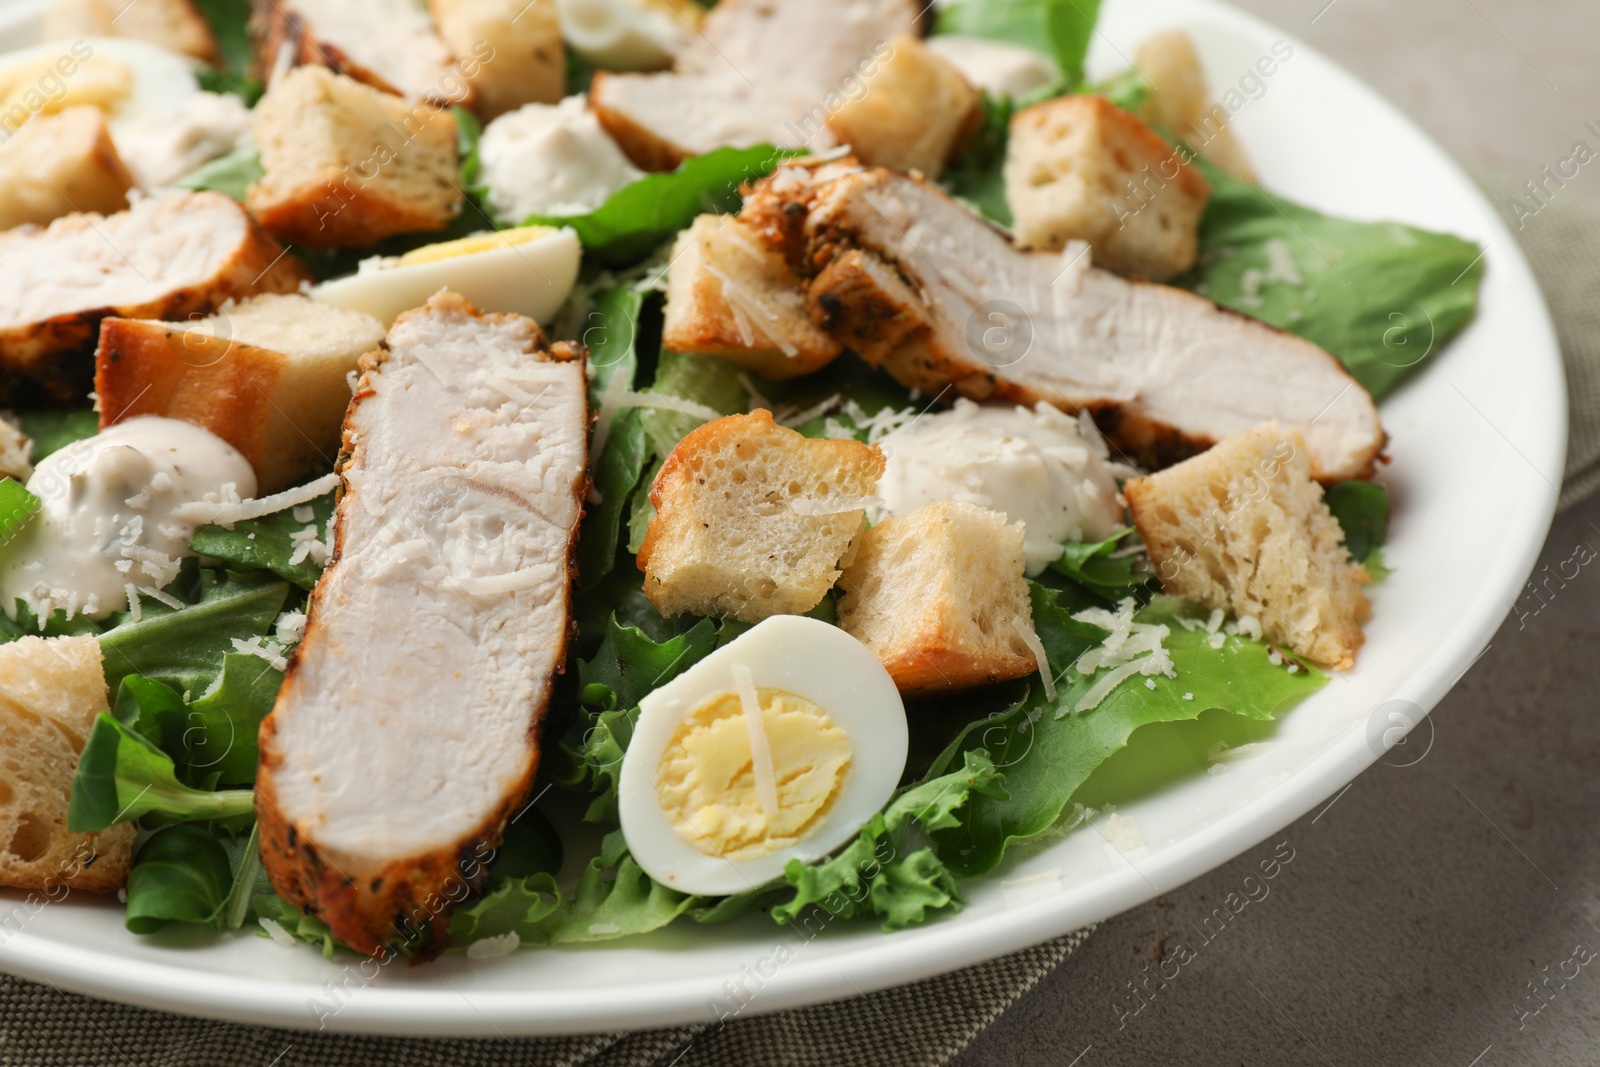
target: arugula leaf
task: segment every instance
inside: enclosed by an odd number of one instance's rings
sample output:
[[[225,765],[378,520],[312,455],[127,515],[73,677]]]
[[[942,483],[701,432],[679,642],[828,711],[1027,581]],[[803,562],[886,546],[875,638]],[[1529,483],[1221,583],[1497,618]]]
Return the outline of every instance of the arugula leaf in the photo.
[[[1226,306],[1302,336],[1336,355],[1376,400],[1390,392],[1432,353],[1441,349],[1474,319],[1484,267],[1481,250],[1472,242],[1391,222],[1361,222],[1326,216],[1236,178],[1203,159],[1193,159],[1212,186],[1212,197],[1200,229],[1200,258],[1194,270],[1176,282]]]
[[[1082,83],[1084,62],[1099,13],[1099,0],[958,0],[939,9],[934,33],[960,34],[1008,42],[1030,48],[1051,58],[1069,89]]]
[[[217,191],[242,203],[246,198],[248,187],[263,177],[265,173],[255,146],[247,145],[203,164],[174,183],[177,187],[199,191]]]
[[[209,25],[217,42],[220,63],[223,69],[242,72],[249,69],[254,58],[249,32],[250,0],[194,0],[194,6]]]
[[[42,506],[42,502],[20,483],[9,477],[0,478],[0,557],[5,548],[27,524]]]
[[[269,633],[287,598],[289,586],[264,573],[213,572],[202,570],[200,599],[179,610],[148,600],[143,603],[141,619],[135,623],[126,614],[100,637],[108,685],[113,693],[127,675],[137,674],[166,683],[179,692],[204,693],[221,672],[226,654],[233,651],[232,639],[248,640]]]
[[[669,889],[649,879],[631,857],[619,831],[606,835],[600,855],[591,860],[568,899],[550,873],[512,880],[467,907],[457,909],[451,918],[450,941],[461,948],[476,940],[516,932],[523,944],[541,946],[606,941],[645,933],[667,925],[694,904],[697,899]]]
[[[1070,579],[1104,599],[1115,602],[1134,594],[1148,585],[1153,577],[1137,568],[1137,556],[1129,555],[1113,558],[1122,541],[1132,536],[1137,540],[1137,535],[1131,527],[1115,532],[1103,541],[1089,543],[1071,542],[1064,545],[1062,556],[1048,564],[1051,570]]]
[[[309,524],[295,519],[291,508],[256,519],[236,522],[231,530],[217,525],[202,526],[191,536],[190,549],[198,555],[220,560],[234,567],[247,570],[266,570],[304,590],[312,590],[323,569],[307,556],[291,563],[299,546],[292,538]],[[335,495],[330,493],[309,502],[313,516],[310,523],[325,531],[335,506]]]
[[[36,465],[46,457],[75,442],[94,436],[99,430],[99,415],[91,409],[36,409],[16,412],[13,417],[33,443],[31,461]]]
[[[588,253],[603,265],[620,266],[636,261],[704,213],[727,213],[740,206],[739,186],[768,173],[782,160],[798,153],[766,145],[743,148],[721,148],[685,161],[675,172],[648,175],[618,190],[593,212],[571,216],[532,215],[524,223],[574,228]]]
[[[1387,489],[1382,484],[1360,481],[1347,481],[1328,486],[1323,497],[1344,531],[1347,551],[1354,561],[1364,563],[1374,560],[1386,538],[1390,510]]]
[[[96,718],[73,778],[67,825],[73,833],[94,832],[153,813],[181,821],[219,819],[253,814],[253,792],[248,789],[209,793],[191,788],[177,780],[173,759],[141,735],[129,729],[104,712]]]
[[[613,616],[596,656],[577,665],[582,702],[595,710],[582,713],[560,746],[566,766],[550,770],[553,781],[579,790],[592,798],[584,817],[587,822],[604,822],[617,820],[617,791],[623,756],[637,722],[639,701],[648,693],[672,680],[717,647],[717,626],[711,619],[702,619],[685,633],[657,643],[639,629],[620,625]]]
[[[793,897],[771,909],[774,920],[791,924],[816,907],[835,919],[871,915],[880,917],[885,932],[924,922],[929,912],[947,909],[958,910],[965,903],[952,874],[932,848],[926,846],[907,852],[914,827],[926,834],[959,829],[964,821],[956,814],[980,795],[999,802],[1008,799],[1002,776],[982,748],[964,751],[960,768],[928,779],[898,795],[883,811],[872,816],[854,841],[830,858],[808,865],[792,859],[785,872],[785,880],[794,887]]]
[[[1086,92],[1104,97],[1116,106],[1125,110],[1137,112],[1148,100],[1155,89],[1145,76],[1135,69],[1130,69],[1087,88]]]
[[[198,825],[178,824],[159,829],[140,846],[127,879],[126,929],[137,934],[151,934],[173,921],[210,925],[219,925],[231,896],[234,880],[228,852],[213,834]]]
[[[227,652],[223,657],[219,683],[214,690],[189,702],[182,758],[188,772],[204,771],[222,785],[252,785],[255,780],[258,758],[257,740],[260,724],[271,710],[285,675],[257,656]]]
[[[1272,718],[1326,683],[1326,675],[1285,655],[1282,666],[1271,664],[1266,644],[1226,635],[1220,649],[1210,648],[1211,634],[1181,626],[1179,618],[1202,619],[1201,608],[1161,595],[1135,614],[1139,621],[1170,625],[1171,632],[1164,642],[1176,666],[1176,677],[1132,678],[1119,685],[1094,709],[1081,713],[1070,711],[1096,681],[1070,668],[1081,652],[1099,643],[1105,631],[1073,619],[1051,591],[1033,587],[1035,626],[1061,688],[1052,702],[1036,686],[1009,710],[969,725],[935,763],[929,774],[941,773],[966,752],[982,747],[1004,773],[1009,797],[976,796],[962,823],[931,833],[940,856],[957,876],[976,875],[996,866],[1011,843],[1040,834],[1057,822],[1076,789],[1141,726],[1192,719],[1212,707],[1257,720]]]

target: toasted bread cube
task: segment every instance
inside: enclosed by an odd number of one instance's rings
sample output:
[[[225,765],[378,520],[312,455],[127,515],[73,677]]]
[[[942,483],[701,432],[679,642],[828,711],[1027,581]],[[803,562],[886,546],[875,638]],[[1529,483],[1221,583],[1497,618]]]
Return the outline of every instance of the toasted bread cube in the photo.
[[[18,426],[0,413],[0,478],[8,477],[22,483],[26,482],[32,472],[32,457],[33,442]]]
[[[218,46],[210,24],[190,0],[51,0],[44,8],[44,39],[48,41],[98,36],[115,36],[145,41],[208,63],[217,62]]]
[[[781,255],[761,244],[754,233],[734,216],[702,215],[679,236],[672,252],[662,344],[666,351],[720,356],[770,379],[783,379],[811,373],[835,359],[843,351],[838,341],[813,323],[806,310],[803,285]]]
[[[100,400],[101,429],[137,415],[162,415],[200,425],[233,445],[252,463],[263,494],[282,490],[330,469],[338,453],[343,420],[351,398],[349,377],[362,355],[377,349],[386,332],[382,323],[368,314],[336,308],[299,295],[263,295],[226,307],[214,315],[186,324],[116,318],[103,320],[96,358],[96,390]]]
[[[127,208],[127,192],[135,183],[113,144],[103,113],[96,107],[80,105],[56,113],[36,115],[0,145],[0,230],[26,224],[42,225],[74,212],[113,213]]]
[[[0,647],[0,886],[49,891],[65,886],[107,893],[124,885],[131,863],[136,828],[130,823],[87,835],[68,832],[67,817],[72,783],[78,760],[97,714],[109,710],[99,640],[91,635],[53,638],[26,637]]]
[[[1019,248],[1058,251],[1073,239],[1089,242],[1095,264],[1125,274],[1163,281],[1192,267],[1198,251],[1197,229],[1211,192],[1203,176],[1142,121],[1097,95],[1070,95],[1035,105],[1013,115],[1004,168],[1005,185]]]
[[[293,242],[319,248],[365,246],[395,234],[443,229],[460,211],[464,196],[458,186],[457,124],[453,115],[421,102],[409,102],[318,66],[299,67],[275,81],[256,108],[255,137],[265,175],[248,189],[248,206],[266,230]]]
[[[663,614],[727,615],[753,623],[775,614],[801,614],[815,607],[840,576],[840,562],[864,524],[864,498],[873,491],[885,465],[881,450],[856,441],[810,439],[775,423],[770,412],[761,410],[710,421],[685,436],[664,462],[649,497],[656,510],[636,562],[645,575],[644,592]]]
[[[472,92],[473,109],[484,122],[529,103],[558,103],[565,94],[566,55],[554,0],[429,0],[440,35],[456,56]]]
[[[854,558],[840,580],[839,625],[875,652],[904,694],[968,687],[1027,676],[1038,666],[1022,634],[1032,632],[1031,602],[1024,574],[1023,524],[1007,524],[1004,515],[967,502],[942,501],[884,520],[862,535]]]
[[[1168,31],[1151,36],[1138,47],[1134,67],[1147,79],[1151,90],[1138,112],[1145,121],[1164,129],[1210,161],[1242,180],[1257,181],[1247,156],[1229,126],[1229,111],[1209,102],[1206,78],[1190,36],[1186,31]]]
[[[1298,434],[1271,422],[1229,438],[1208,451],[1158,473],[1128,481],[1123,491],[1165,591],[1211,608],[1258,619],[1265,637],[1318,663],[1342,669],[1352,666],[1363,639],[1361,625],[1371,611],[1361,586],[1371,579],[1363,567],[1348,560],[1342,529],[1324,501],[1322,487],[1312,479],[1309,454]]]
[[[890,42],[892,51],[862,78],[862,88],[828,116],[827,124],[841,145],[850,145],[854,155],[865,164],[937,176],[977,114],[980,95],[949,62],[932,52],[913,36],[901,35]]]

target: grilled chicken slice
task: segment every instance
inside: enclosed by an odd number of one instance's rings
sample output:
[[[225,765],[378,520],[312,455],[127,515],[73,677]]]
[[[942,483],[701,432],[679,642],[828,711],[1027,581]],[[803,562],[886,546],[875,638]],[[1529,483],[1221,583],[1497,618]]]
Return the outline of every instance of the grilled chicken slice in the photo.
[[[259,73],[267,84],[289,66],[318,65],[394,94],[440,105],[472,103],[470,88],[422,0],[338,0],[334,2],[302,0],[253,0],[252,30]]]
[[[1147,467],[1164,466],[1258,424],[1275,419],[1296,429],[1308,443],[1317,477],[1329,481],[1369,476],[1386,437],[1371,397],[1332,355],[1311,343],[1179,289],[1123,277],[1092,267],[1082,246],[1058,253],[1020,251],[1003,235],[940,190],[904,174],[842,162],[781,168],[750,194],[741,216],[809,278],[808,300],[813,318],[847,344],[909,385],[935,395],[949,387],[968,397],[1029,403],[1043,400],[1072,413],[1086,409],[1118,448]]]
[[[549,343],[531,318],[481,314],[452,292],[398,318],[380,351],[368,355],[346,421],[333,559],[313,592],[305,631],[272,712],[262,724],[256,802],[265,867],[278,894],[327,922],[335,935],[358,950],[379,956],[399,946],[427,957],[445,948],[449,910],[475,892],[507,822],[522,806],[539,762],[538,738],[552,679],[563,663],[570,624],[570,577],[586,482],[588,415],[582,346]]]
[[[299,261],[259,228],[239,203],[217,192],[171,194],[142,200],[131,209],[113,215],[77,214],[62,217],[43,229],[28,228],[0,234],[0,407],[23,406],[39,403],[80,405],[89,393],[94,373],[94,352],[100,321],[108,316],[173,320],[211,313],[228,300],[264,292],[291,293],[310,277]]]
[[[670,72],[647,74],[596,73],[589,100],[601,122],[637,165],[647,170],[669,170],[686,158],[720,147],[771,143],[785,148],[806,144],[816,151],[836,144],[825,122],[846,98],[845,92],[889,54],[889,40],[914,31],[921,6],[909,0],[810,0],[776,3],[771,0],[723,0],[708,15]]]

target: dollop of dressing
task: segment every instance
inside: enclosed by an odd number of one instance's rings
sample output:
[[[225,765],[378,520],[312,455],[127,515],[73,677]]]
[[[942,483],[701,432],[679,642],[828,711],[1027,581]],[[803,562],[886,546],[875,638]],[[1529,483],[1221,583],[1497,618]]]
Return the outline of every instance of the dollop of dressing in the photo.
[[[989,508],[1025,525],[1024,555],[1028,575],[1036,575],[1061,554],[1064,541],[1101,540],[1122,526],[1124,504],[1118,492],[1117,477],[1134,472],[1110,461],[1107,446],[1094,427],[1041,402],[1036,408],[985,406],[961,398],[949,411],[925,415],[880,440],[888,460],[876,493],[884,502],[882,514],[903,515],[930,503],[946,500],[964,501]]]
[[[242,454],[209,431],[181,420],[141,415],[45,457],[27,481],[27,489],[40,499],[42,508],[6,553],[7,562],[0,576],[0,607],[13,618],[19,598],[42,619],[57,610],[98,620],[130,605],[130,597],[142,589],[160,589],[175,580],[196,524],[175,518],[174,509],[194,501],[233,501],[254,496],[257,486],[254,471]]]
[[[481,179],[488,189],[488,202],[495,215],[506,222],[520,223],[531,215],[578,215],[599,207],[613,192],[643,176],[606,132],[582,96],[572,96],[557,105],[530,104],[491,121],[480,140]]]

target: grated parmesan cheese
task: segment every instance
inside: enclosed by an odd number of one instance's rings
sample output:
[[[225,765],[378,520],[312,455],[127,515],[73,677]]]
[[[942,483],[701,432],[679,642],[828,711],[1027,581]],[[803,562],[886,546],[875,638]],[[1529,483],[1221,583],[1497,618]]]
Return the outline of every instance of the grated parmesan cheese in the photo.
[[[272,514],[300,504],[305,504],[334,490],[339,484],[339,475],[331,473],[304,485],[265,497],[242,502],[236,501],[197,501],[182,505],[174,510],[174,517],[184,522],[211,523],[227,526]]]
[[[1080,674],[1090,676],[1109,668],[1078,701],[1073,710],[1081,713],[1095,708],[1122,682],[1139,675],[1149,678],[1159,674],[1171,678],[1176,676],[1176,669],[1163,641],[1171,633],[1166,625],[1135,622],[1136,601],[1131,597],[1121,600],[1116,613],[1100,608],[1089,609],[1073,614],[1073,619],[1108,630],[1108,635],[1101,645],[1084,652],[1073,665]],[[1068,710],[1064,707],[1057,711],[1058,719]]]
[[[273,640],[256,637],[247,641],[239,638],[230,639],[235,653],[254,656],[267,662],[276,670],[285,671],[288,665],[281,648]]]
[[[1034,659],[1041,677],[1047,700],[1053,702],[1056,698],[1056,686],[1045,648],[1031,624],[1019,614],[1012,619],[1012,625],[1028,648]]]
[[[470,959],[490,959],[508,956],[517,951],[521,944],[519,934],[515,931],[509,931],[505,934],[481,938],[471,943],[466,950],[466,956]]]
[[[556,575],[556,566],[550,563],[543,563],[503,574],[462,579],[457,583],[462,590],[473,596],[495,596],[535,588],[548,582]]]
[[[752,756],[752,770],[761,807],[769,815],[777,814],[779,807],[775,770],[769,740],[765,730],[764,718],[750,668],[743,664],[733,664],[731,668],[749,734]]]

